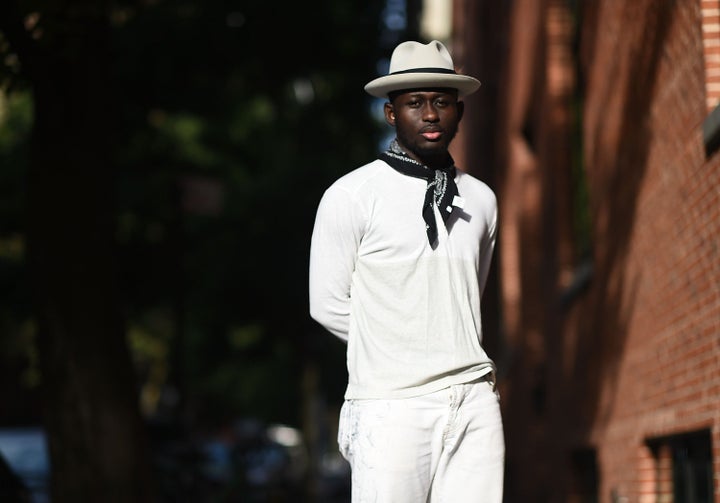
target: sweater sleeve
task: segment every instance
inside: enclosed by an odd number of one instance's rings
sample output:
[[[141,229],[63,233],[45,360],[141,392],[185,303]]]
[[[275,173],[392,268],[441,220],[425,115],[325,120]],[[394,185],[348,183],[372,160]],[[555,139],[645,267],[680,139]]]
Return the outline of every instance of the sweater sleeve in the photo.
[[[480,260],[478,271],[478,279],[482,290],[484,291],[492,260],[497,237],[497,203],[494,194],[491,193],[493,210],[488,221],[488,230],[481,243]]]
[[[309,282],[309,301],[311,317],[330,332],[344,341],[347,341],[350,321],[350,306],[351,282],[360,243],[364,229],[364,219],[361,215],[361,210],[354,202],[350,193],[342,187],[336,184],[327,189],[319,204],[314,225],[310,249]]]

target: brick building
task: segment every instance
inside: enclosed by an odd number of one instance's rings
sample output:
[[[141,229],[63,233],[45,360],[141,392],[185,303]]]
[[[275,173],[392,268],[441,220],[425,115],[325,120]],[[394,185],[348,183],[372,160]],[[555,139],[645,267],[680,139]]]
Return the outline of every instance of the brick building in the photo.
[[[487,349],[499,364],[507,440],[507,502],[720,502],[720,153],[718,149],[716,106],[720,95],[720,0],[454,0],[451,46],[458,65],[484,82],[479,93],[466,99],[468,109],[453,153],[459,163],[490,183],[499,195],[501,224],[496,261],[485,301]]]

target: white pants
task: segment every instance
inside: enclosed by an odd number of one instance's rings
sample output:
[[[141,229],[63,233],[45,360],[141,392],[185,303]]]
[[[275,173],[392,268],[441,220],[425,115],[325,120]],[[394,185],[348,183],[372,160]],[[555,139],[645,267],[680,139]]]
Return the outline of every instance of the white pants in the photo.
[[[498,394],[492,377],[471,383],[456,385],[437,392],[414,398],[381,400],[346,400],[341,409],[338,437],[340,452],[351,465],[351,481],[352,503],[461,503],[466,502],[501,503],[503,496],[505,446]]]

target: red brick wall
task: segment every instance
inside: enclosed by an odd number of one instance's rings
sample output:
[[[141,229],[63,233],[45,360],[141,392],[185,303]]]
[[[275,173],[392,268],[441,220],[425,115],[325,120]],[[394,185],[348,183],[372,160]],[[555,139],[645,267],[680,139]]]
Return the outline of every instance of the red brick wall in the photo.
[[[714,446],[715,501],[719,501],[720,455],[720,156],[714,153],[707,159],[702,135],[714,78],[708,40],[719,35],[707,27],[713,19],[708,0],[699,1],[613,0],[575,3],[583,6],[579,35],[579,52],[573,52],[573,10],[566,0],[517,0],[513,2],[476,2],[455,0],[455,48],[461,48],[465,64],[490,82],[476,102],[469,103],[462,143],[468,166],[482,166],[489,159],[495,164],[492,174],[500,204],[501,225],[498,246],[498,338],[491,355],[499,362],[508,451],[508,501],[572,501],[572,452],[587,447],[597,450],[599,501],[651,502],[672,500],[670,459],[662,449],[653,455],[648,440],[709,428]],[[572,97],[582,95],[582,163],[588,187],[591,224],[593,276],[588,286],[565,304],[561,301],[581,260],[572,225],[575,201],[572,194],[573,132]],[[489,138],[491,146],[481,150],[472,146]]]
[[[703,39],[707,96],[706,103],[709,111],[716,107],[720,102],[720,0],[701,0],[703,35]]]

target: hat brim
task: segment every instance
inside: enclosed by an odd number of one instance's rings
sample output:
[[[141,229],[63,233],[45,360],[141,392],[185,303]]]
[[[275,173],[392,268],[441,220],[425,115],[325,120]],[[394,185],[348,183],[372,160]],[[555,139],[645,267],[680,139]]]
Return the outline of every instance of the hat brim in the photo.
[[[366,84],[364,88],[370,95],[380,98],[388,98],[388,93],[399,90],[425,88],[452,88],[457,89],[460,97],[466,96],[476,91],[481,85],[480,81],[470,76],[451,74],[425,73],[405,73],[379,77]]]

